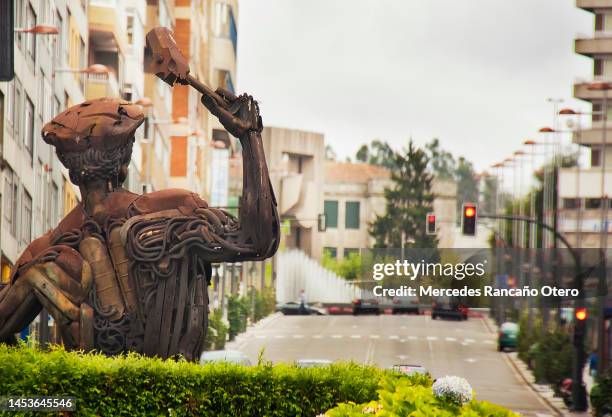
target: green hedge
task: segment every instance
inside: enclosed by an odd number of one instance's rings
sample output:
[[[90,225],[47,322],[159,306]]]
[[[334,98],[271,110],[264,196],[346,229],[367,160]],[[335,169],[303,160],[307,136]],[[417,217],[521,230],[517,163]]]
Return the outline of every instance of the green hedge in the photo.
[[[596,417],[602,417],[607,413],[612,413],[612,370],[608,370],[606,373],[597,378],[596,385],[595,384],[591,390],[590,395],[591,404]]]
[[[207,350],[222,350],[225,346],[228,330],[228,328],[224,322],[222,310],[218,309],[212,311],[209,316],[209,321],[208,330],[205,337],[204,344],[204,348]]]
[[[147,358],[132,354],[114,358],[99,355],[68,352],[58,348],[48,353],[22,346],[12,348],[0,344],[0,395],[11,396],[39,395],[76,397],[77,411],[74,416],[250,416],[314,416],[344,401],[366,402],[376,398],[377,384],[385,372],[372,367],[366,367],[353,364],[340,364],[322,368],[301,369],[294,366],[262,364],[254,367],[243,367],[229,364],[199,365],[182,361],[165,361]]]
[[[324,417],[370,417],[374,416],[385,417],[413,416],[424,417],[428,416],[443,417],[519,417],[519,415],[500,406],[483,401],[474,400],[462,406],[435,397],[431,388],[431,380],[427,378],[388,378],[382,378],[378,399],[370,402],[359,404],[352,402],[341,404],[325,413]]]

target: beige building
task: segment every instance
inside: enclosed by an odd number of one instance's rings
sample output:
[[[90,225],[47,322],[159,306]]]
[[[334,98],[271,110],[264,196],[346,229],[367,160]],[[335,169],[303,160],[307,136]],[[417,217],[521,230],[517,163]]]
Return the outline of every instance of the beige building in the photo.
[[[272,127],[265,127],[262,133],[264,148],[270,172],[271,181],[278,201],[279,213],[283,227],[283,247],[288,248],[296,248],[301,250],[311,257],[319,259],[322,249],[318,221],[319,215],[323,213],[323,195],[325,151],[324,138],[322,134],[297,130]]]
[[[573,142],[590,149],[590,164],[586,167],[561,169],[559,176],[559,228],[566,236],[570,244],[578,247],[593,248],[602,246],[600,235],[603,223],[607,233],[612,231],[610,220],[610,196],[612,196],[612,124],[612,105],[608,104],[607,109],[608,124],[605,132],[607,137],[604,144],[603,118],[603,92],[589,89],[589,84],[595,81],[612,82],[612,17],[612,2],[607,0],[577,0],[578,7],[592,14],[594,23],[594,34],[579,35],[575,42],[575,53],[591,58],[593,62],[593,78],[579,81],[574,86],[574,96],[587,102],[592,105],[593,114],[577,120],[577,124],[586,122],[586,117],[590,119],[590,126],[574,130]],[[602,215],[602,177],[604,186],[603,195],[608,196],[606,212]],[[603,216],[608,218],[602,222]],[[605,158],[605,166],[602,166]]]
[[[321,235],[323,249],[338,259],[342,259],[352,252],[356,252],[364,248],[371,248],[375,242],[369,233],[369,224],[375,220],[376,216],[384,214],[386,207],[384,189],[393,186],[389,170],[383,167],[362,163],[334,162],[326,162],[324,193],[324,209],[327,228]],[[446,248],[453,247],[456,218],[456,183],[452,181],[434,180],[432,190],[434,194],[433,211],[436,215],[438,232],[439,246]],[[321,257],[322,253],[315,257]]]

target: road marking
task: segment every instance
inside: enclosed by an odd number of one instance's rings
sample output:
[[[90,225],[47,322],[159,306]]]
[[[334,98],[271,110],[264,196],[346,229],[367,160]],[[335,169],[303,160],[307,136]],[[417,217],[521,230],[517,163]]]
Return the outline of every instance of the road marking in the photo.
[[[408,339],[411,340],[418,340],[418,337],[414,336],[408,336]]]
[[[434,341],[438,340],[438,337],[436,336],[427,336],[427,340],[430,341]]]
[[[361,339],[361,335],[351,335],[350,337],[353,339]]]
[[[282,339],[286,336],[282,335],[275,335],[275,338],[278,339]]]
[[[536,417],[553,417],[552,415],[548,414],[536,413],[536,415],[535,413]]]
[[[301,339],[305,337],[304,336],[299,334],[295,334],[294,336],[293,334],[293,338],[297,339]]]
[[[407,341],[404,339],[400,339],[401,340],[399,341],[403,343]]]
[[[390,340],[394,340],[399,339],[399,336],[395,335],[390,335],[389,338]]]
[[[467,338],[469,339],[464,339],[464,342],[467,343],[473,343],[476,341],[473,339],[471,339]]]
[[[339,339],[343,337],[344,336],[336,334],[331,336],[331,337],[335,339]]]
[[[315,339],[322,339],[323,336],[319,334],[311,336]]]
[[[469,363],[473,363],[477,362],[477,359],[472,358],[468,358],[464,360]]]
[[[255,338],[260,339],[266,339],[267,336],[265,335],[256,335]]]
[[[451,342],[455,342],[457,339],[453,337],[446,337],[445,340]]]
[[[378,335],[370,335],[370,339],[378,339],[381,337]]]
[[[482,342],[485,344],[489,344],[491,345],[495,344],[495,342],[490,340],[486,340]]]

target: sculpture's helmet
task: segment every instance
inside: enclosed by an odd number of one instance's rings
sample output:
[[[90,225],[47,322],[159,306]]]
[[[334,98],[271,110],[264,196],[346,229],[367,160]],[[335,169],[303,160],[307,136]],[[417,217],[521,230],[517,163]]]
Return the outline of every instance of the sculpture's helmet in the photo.
[[[125,101],[113,98],[101,98],[90,100],[66,109],[43,127],[42,132],[43,141],[54,146],[60,160],[68,169],[72,182],[78,185],[93,180],[108,180],[117,185],[123,182],[127,175],[127,167],[130,159],[135,130],[144,122],[144,116],[140,107]]]
[[[91,147],[101,151],[120,147],[131,141],[137,128],[144,122],[144,116],[140,106],[115,98],[100,98],[87,101],[69,108],[59,114],[42,128],[42,135],[45,142],[56,147],[58,153],[77,151],[84,151]]]

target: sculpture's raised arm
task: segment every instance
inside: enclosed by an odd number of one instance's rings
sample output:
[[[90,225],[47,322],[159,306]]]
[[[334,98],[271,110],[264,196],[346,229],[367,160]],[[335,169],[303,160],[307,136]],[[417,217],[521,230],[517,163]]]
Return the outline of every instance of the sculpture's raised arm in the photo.
[[[227,131],[240,140],[243,150],[243,195],[241,200],[239,224],[234,227],[219,227],[212,231],[220,239],[228,244],[218,257],[208,253],[206,257],[210,262],[229,260],[263,259],[272,256],[278,247],[280,236],[280,229],[275,197],[270,181],[261,138],[262,122],[257,102],[250,96],[244,94],[238,97],[228,91],[220,89],[214,92],[208,87],[190,75],[187,62],[177,46],[170,31],[166,28],[159,27],[152,30],[147,34],[147,45],[152,54],[151,68],[159,78],[171,85],[177,82],[190,85],[202,94],[202,102],[212,114],[216,116]]]

